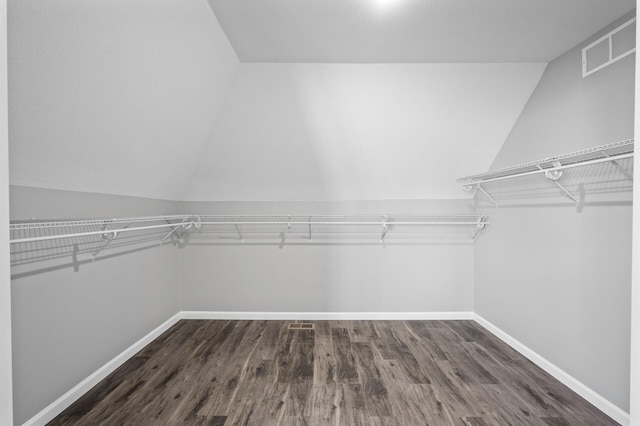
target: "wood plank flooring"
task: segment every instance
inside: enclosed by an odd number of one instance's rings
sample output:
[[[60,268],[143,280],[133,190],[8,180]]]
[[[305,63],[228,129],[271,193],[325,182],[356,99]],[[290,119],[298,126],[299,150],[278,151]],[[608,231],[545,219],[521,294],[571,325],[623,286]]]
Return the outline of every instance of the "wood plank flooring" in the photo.
[[[347,425],[459,425],[463,426],[520,425],[562,426],[571,425],[616,425],[612,420],[473,321],[314,321],[315,330],[287,330],[290,321],[223,321],[183,320],[159,337],[53,420],[50,425]]]

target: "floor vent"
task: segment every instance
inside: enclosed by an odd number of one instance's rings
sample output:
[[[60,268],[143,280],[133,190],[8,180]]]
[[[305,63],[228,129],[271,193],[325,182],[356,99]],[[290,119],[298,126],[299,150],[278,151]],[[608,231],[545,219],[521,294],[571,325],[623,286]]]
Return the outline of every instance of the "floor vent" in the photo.
[[[290,323],[288,327],[289,330],[314,330],[314,324],[312,323]]]

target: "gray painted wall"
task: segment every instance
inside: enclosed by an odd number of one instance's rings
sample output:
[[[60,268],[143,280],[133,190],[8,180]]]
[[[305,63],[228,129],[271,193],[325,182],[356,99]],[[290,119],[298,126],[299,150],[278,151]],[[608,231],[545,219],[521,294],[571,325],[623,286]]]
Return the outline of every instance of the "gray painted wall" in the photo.
[[[629,356],[631,265],[631,186],[609,165],[585,171],[577,169],[566,176],[572,189],[581,195],[582,205],[577,208],[553,189],[539,198],[527,198],[527,191],[554,187],[546,180],[520,180],[523,193],[515,193],[519,184],[513,181],[503,195],[501,208],[481,207],[491,217],[492,227],[475,246],[475,311],[622,409],[629,410]],[[551,62],[492,166],[499,168],[633,137],[634,91],[634,55],[630,56],[585,79],[581,78],[581,49],[599,34]],[[579,176],[588,183],[579,187],[570,174]],[[628,15],[616,24],[623,22],[634,15]],[[484,206],[481,196],[476,200]]]
[[[179,311],[179,281],[177,248],[170,245],[145,249],[143,244],[123,248],[130,253],[119,255],[114,250],[106,251],[92,263],[87,256],[80,257],[77,272],[69,257],[20,265],[12,267],[12,310],[14,398],[15,422],[21,424],[30,418],[132,344]],[[11,220],[37,218],[120,217],[177,213],[177,202],[127,197],[11,186],[10,191]]]
[[[210,240],[197,240],[197,234],[188,246],[180,250],[181,272],[181,310],[242,311],[296,311],[319,312],[333,311],[350,312],[471,311],[473,295],[473,246],[459,235],[446,235],[447,241],[438,240],[416,245],[371,244],[310,244],[302,241],[261,245],[248,242],[216,245]],[[323,202],[237,203],[194,202],[181,203],[182,213],[196,212],[214,214],[296,214],[469,213],[469,202],[462,200],[442,200],[438,201]]]

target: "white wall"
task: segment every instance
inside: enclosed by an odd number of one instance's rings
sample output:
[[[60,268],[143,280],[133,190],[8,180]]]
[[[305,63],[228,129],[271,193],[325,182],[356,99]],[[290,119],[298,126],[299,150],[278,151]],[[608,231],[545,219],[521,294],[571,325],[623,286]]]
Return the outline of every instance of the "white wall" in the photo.
[[[625,411],[629,410],[631,239],[631,184],[610,165],[566,173],[570,182],[572,174],[586,182],[582,187],[570,186],[582,198],[581,206],[577,208],[545,179],[512,181],[500,208],[482,208],[491,218],[491,228],[475,247],[475,311],[479,314]],[[629,57],[585,79],[581,78],[581,49],[590,39],[550,63],[492,167],[499,168],[633,137],[634,125],[634,56]],[[539,198],[527,198],[527,191],[545,187],[544,193],[558,195]],[[525,190],[515,196],[518,187]],[[605,180],[604,184],[591,183]]]
[[[202,153],[182,199],[188,201],[364,200],[389,199],[451,199],[468,197],[454,182],[471,165],[482,170],[488,168],[539,79],[545,64],[270,64],[242,63],[209,143]]]
[[[14,408],[16,424],[22,424],[89,375],[179,311],[179,280],[177,248],[170,244],[157,248],[158,237],[152,245],[140,244],[103,251],[93,263],[88,255],[79,255],[76,263],[71,256],[27,263],[22,262],[24,255],[15,255],[13,259],[22,259],[11,268],[12,284]],[[11,186],[11,220],[38,218],[122,217],[178,213],[177,202]],[[36,250],[36,256],[44,253]]]
[[[10,273],[9,266],[9,234],[6,225],[9,221],[8,164],[8,127],[7,104],[7,84],[6,59],[7,55],[6,30],[6,0],[1,0],[0,5],[0,171],[0,222],[3,226],[0,230],[0,424],[13,425],[12,365],[11,324],[11,289],[9,277]]]
[[[208,140],[238,62],[236,55],[205,0],[100,0],[88,2],[81,0],[22,0],[9,2],[10,179],[14,185],[170,199],[178,199],[203,147]]]
[[[464,239],[458,234],[445,235],[422,244],[391,244],[392,236],[385,245],[375,240],[368,244],[325,244],[286,239],[284,244],[253,244],[249,242],[230,244],[193,235],[189,245],[180,250],[181,268],[181,310],[284,312],[472,312],[473,247],[470,243],[471,229]],[[433,200],[429,201],[406,201],[263,203],[181,203],[182,212],[197,212],[215,214],[317,214],[454,213],[468,213],[468,202],[461,200]]]

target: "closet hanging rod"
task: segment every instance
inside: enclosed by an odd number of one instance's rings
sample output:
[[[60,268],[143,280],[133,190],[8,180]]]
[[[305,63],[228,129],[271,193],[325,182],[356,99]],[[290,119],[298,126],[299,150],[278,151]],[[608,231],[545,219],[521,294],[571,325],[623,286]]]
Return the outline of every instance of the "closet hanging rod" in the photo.
[[[363,222],[359,222],[355,221],[347,222],[315,221],[277,221],[269,222],[265,221],[247,222],[211,222],[204,221],[200,222],[197,222],[203,225],[310,225],[349,225],[353,226],[362,225],[376,225],[381,226],[385,224],[390,225],[439,225],[443,226],[450,225],[473,225],[477,224],[477,221],[467,222],[438,222],[426,221],[420,222],[416,221],[408,222],[383,221]]]
[[[38,222],[32,221],[16,222],[10,223],[10,231],[28,236],[10,238],[10,244],[25,243],[101,235],[105,240],[114,240],[118,234],[162,228],[174,228],[169,235],[181,228],[188,231],[193,227],[198,230],[202,225],[213,226],[234,226],[237,230],[239,226],[258,226],[262,225],[284,227],[291,230],[292,225],[310,227],[324,226],[326,228],[348,226],[379,226],[385,228],[389,226],[476,226],[479,230],[489,223],[486,216],[477,214],[440,214],[436,215],[343,215],[339,216],[313,215],[266,215],[262,216],[238,215],[179,215],[116,219],[100,219]],[[78,232],[60,233],[53,235],[33,235],[39,231],[52,231],[64,229],[71,232],[75,227],[100,226],[100,229]],[[166,221],[167,223],[139,226],[129,226],[138,222],[144,223],[152,221]],[[324,229],[315,232],[328,232]]]

